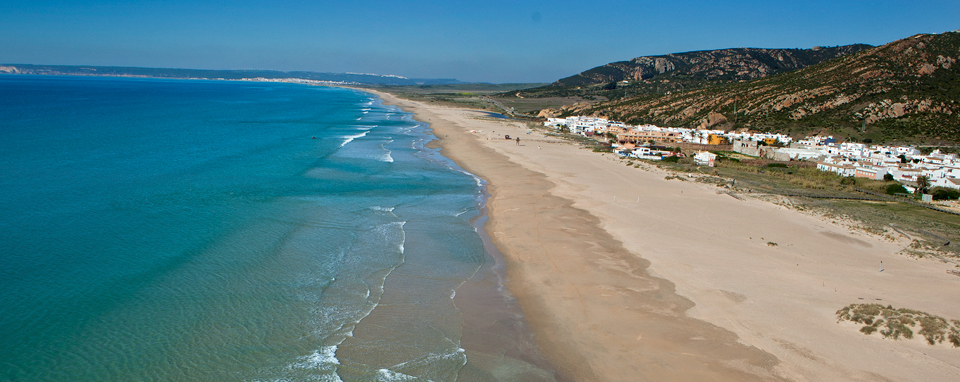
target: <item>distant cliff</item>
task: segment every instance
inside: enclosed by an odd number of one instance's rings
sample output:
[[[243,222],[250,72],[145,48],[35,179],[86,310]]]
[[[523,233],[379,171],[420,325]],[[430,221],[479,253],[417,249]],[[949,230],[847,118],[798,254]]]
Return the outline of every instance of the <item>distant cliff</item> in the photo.
[[[2,64],[0,68],[0,73],[17,74],[51,75],[91,76],[140,77],[191,79],[235,79],[254,78],[277,79],[292,78],[319,81],[339,82],[374,85],[429,85],[458,84],[463,82],[453,79],[428,79],[408,78],[399,76],[358,73],[327,73],[300,71],[289,72],[265,70],[211,70],[125,67],[87,66],[42,65],[12,64]]]
[[[591,69],[557,81],[554,85],[561,86],[572,86],[597,84],[619,81],[635,81],[648,80],[666,73],[676,76],[692,77],[702,80],[752,80],[783,72],[795,70],[870,48],[871,46],[863,44],[807,49],[778,49],[740,48],[700,51],[653,56],[638,57],[628,61],[615,62]]]
[[[733,129],[742,128],[800,134],[816,131],[826,131],[861,139],[877,141],[906,140],[923,140],[960,141],[960,62],[960,32],[948,32],[941,34],[921,34],[844,56],[802,69],[743,82],[730,82],[722,85],[655,95],[641,95],[588,105],[583,104],[542,111],[543,115],[564,114],[599,114],[630,122],[658,123],[662,125]]]

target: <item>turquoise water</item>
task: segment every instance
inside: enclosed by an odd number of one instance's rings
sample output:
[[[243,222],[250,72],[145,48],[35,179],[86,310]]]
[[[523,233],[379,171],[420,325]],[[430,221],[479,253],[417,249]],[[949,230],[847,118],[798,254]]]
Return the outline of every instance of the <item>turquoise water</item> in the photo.
[[[490,260],[471,221],[478,216],[482,182],[423,144],[432,139],[427,127],[369,94],[353,90],[271,83],[14,76],[0,77],[0,286],[0,380],[454,380],[468,360],[461,343],[462,317],[454,302],[454,290]]]

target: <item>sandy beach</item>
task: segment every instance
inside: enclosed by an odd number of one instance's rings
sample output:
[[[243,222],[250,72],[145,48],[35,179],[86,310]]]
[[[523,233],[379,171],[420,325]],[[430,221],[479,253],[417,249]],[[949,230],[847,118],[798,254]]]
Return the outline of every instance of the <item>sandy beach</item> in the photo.
[[[910,258],[896,253],[909,243],[859,232],[842,223],[752,197],[732,197],[711,184],[663,179],[669,174],[654,168],[630,168],[610,154],[602,155],[531,131],[519,123],[491,118],[482,112],[425,104],[378,93],[386,102],[415,113],[416,119],[431,124],[443,154],[489,182],[489,220],[485,227],[506,260],[507,286],[520,304],[541,351],[565,379],[579,381],[777,381],[937,381],[960,380],[960,350],[945,344],[931,346],[919,339],[895,341],[859,333],[856,325],[837,322],[835,311],[851,303],[874,302],[923,311],[950,319],[960,319],[960,278],[944,272],[951,267],[934,260]],[[520,143],[503,139],[503,134],[521,138]]]

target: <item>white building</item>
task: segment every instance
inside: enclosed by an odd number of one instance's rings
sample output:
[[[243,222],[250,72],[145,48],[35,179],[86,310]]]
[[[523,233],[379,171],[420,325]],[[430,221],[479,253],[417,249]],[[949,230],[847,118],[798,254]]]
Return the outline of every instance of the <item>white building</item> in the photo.
[[[699,165],[706,165],[712,167],[714,167],[717,156],[716,154],[706,151],[702,151],[697,153],[694,157],[695,163]]]
[[[581,116],[573,116],[561,119],[559,118],[548,118],[544,125],[548,127],[552,127],[556,129],[563,127],[567,127],[571,133],[583,135],[588,135],[605,130],[610,125],[610,121],[604,118]],[[614,122],[614,125],[625,126],[622,122]]]

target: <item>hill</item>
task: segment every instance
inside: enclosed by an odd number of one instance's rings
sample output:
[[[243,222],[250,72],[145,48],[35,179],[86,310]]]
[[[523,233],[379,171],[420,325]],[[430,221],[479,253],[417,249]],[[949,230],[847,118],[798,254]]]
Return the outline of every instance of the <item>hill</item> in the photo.
[[[383,75],[360,73],[326,73],[302,71],[295,71],[289,72],[265,70],[215,70],[121,67],[90,66],[37,65],[17,64],[2,64],[0,68],[0,73],[8,73],[42,75],[105,76],[130,77],[170,78],[181,79],[229,79],[234,80],[248,78],[259,78],[274,79],[291,78],[320,81],[338,82],[373,85],[426,85],[459,84],[463,82],[453,79],[427,79],[409,78],[391,75]]]
[[[754,130],[784,132],[799,135],[822,131],[847,136],[855,140],[888,141],[944,141],[957,142],[960,138],[960,62],[960,32],[948,32],[941,34],[921,34],[844,56],[802,69],[744,82],[738,82],[653,96],[643,95],[592,104],[573,105],[554,110],[544,110],[540,115],[563,114],[598,114],[633,123],[655,123],[661,125],[732,129],[749,128]]]
[[[638,57],[628,61],[616,62],[597,67],[569,77],[558,80],[555,84],[560,86],[569,85],[578,86],[613,82],[649,80],[664,74],[676,77],[687,77],[703,80],[751,80],[802,68],[842,56],[850,53],[854,53],[872,47],[863,43],[844,46],[807,49],[778,49],[740,48],[700,51],[653,56]]]
[[[530,98],[582,96],[589,99],[608,100],[641,95],[653,95],[752,80],[802,68],[873,47],[863,44],[832,47],[817,47],[810,49],[783,49],[737,48],[699,51],[653,56],[638,57],[631,60],[606,64],[557,81],[548,86],[524,91],[521,96]]]

